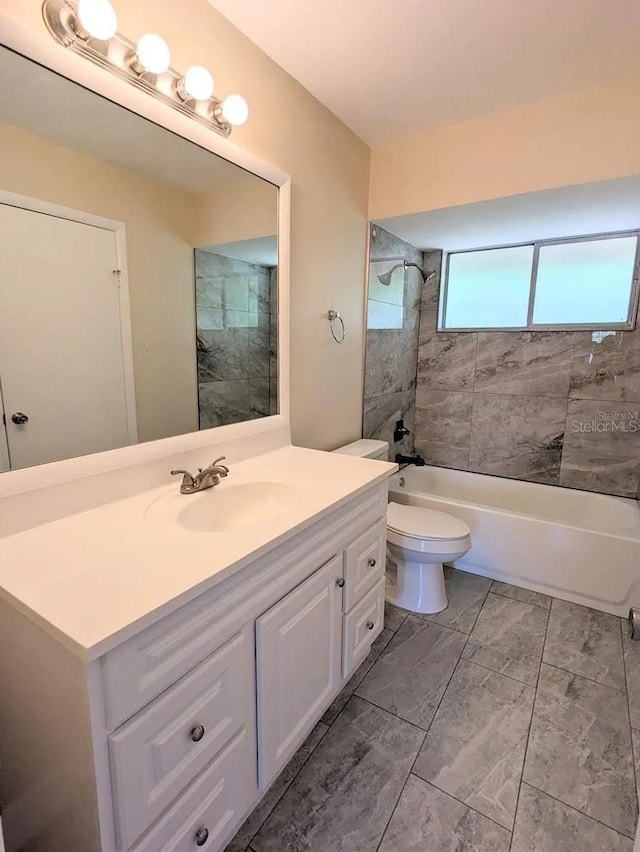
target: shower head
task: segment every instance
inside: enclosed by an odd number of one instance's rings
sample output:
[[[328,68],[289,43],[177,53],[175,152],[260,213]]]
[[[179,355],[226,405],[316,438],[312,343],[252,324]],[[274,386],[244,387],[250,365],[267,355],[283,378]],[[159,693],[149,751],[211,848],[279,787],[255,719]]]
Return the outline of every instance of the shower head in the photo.
[[[436,274],[436,272],[426,273],[422,267],[415,263],[404,260],[401,264],[397,264],[389,271],[378,276],[378,281],[385,286],[390,286],[393,273],[396,269],[401,268],[405,269],[412,267],[419,270],[423,278],[424,283],[429,283]]]
[[[385,286],[390,286],[392,276],[393,272],[397,267],[393,267],[395,268],[390,271],[378,276],[378,279],[381,284]]]

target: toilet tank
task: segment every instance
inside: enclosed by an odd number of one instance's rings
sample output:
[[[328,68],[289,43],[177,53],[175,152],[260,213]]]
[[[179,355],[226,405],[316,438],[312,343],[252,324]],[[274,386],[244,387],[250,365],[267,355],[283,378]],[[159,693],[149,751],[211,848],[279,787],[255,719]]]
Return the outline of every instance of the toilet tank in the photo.
[[[335,449],[333,452],[341,454],[373,459],[388,461],[389,450],[389,446],[388,442],[378,440],[366,439],[361,439]]]

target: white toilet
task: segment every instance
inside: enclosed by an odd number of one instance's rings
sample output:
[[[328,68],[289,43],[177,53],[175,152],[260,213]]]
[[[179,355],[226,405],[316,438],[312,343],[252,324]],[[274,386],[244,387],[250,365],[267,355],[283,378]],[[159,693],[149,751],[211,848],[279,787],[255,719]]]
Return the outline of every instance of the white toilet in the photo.
[[[465,555],[471,547],[470,529],[463,521],[446,513],[425,508],[390,502],[387,515],[387,600],[403,608],[420,613],[436,613],[446,608],[448,604],[444,580],[443,563],[453,561]],[[388,460],[389,446],[387,442],[363,439],[339,448],[334,452],[366,458]]]

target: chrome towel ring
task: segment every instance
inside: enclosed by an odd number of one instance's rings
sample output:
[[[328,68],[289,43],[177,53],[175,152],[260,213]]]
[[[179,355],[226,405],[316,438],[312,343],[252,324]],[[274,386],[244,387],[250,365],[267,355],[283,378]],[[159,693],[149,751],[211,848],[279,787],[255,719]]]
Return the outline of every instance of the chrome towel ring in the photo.
[[[330,323],[331,333],[335,341],[339,344],[343,344],[346,339],[346,330],[343,318],[339,312],[334,310],[329,310],[327,315]],[[336,333],[336,323],[338,320],[340,324],[339,337]]]

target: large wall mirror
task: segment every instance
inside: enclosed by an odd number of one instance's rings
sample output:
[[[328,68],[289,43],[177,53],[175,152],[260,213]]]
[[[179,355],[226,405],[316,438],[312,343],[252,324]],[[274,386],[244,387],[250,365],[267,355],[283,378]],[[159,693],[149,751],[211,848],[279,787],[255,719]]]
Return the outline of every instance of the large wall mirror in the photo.
[[[0,49],[0,292],[0,471],[11,470],[278,414],[278,278],[277,259],[278,187],[6,48]]]

